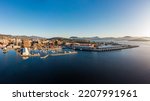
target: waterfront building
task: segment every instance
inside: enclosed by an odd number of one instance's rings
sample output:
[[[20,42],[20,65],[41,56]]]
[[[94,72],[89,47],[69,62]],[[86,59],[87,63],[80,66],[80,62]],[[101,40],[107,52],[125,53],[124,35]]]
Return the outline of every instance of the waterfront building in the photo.
[[[21,55],[24,56],[29,56],[30,54],[28,48],[22,48],[21,51]]]
[[[43,39],[42,44],[46,44],[49,43],[49,40],[44,40]]]
[[[22,40],[18,38],[15,38],[15,45],[17,46],[21,46]]]
[[[93,44],[89,44],[81,43],[79,44],[78,44],[71,46],[75,49],[81,49],[79,50],[86,49],[92,49],[96,46]]]
[[[5,45],[4,46],[8,45],[9,41],[8,39],[0,39],[0,41],[1,45]]]
[[[31,46],[31,41],[28,39],[24,39],[22,43],[22,45],[25,49],[26,46],[26,48],[30,48]]]
[[[96,47],[98,48],[116,48],[121,46],[119,45],[102,45],[100,46]]]

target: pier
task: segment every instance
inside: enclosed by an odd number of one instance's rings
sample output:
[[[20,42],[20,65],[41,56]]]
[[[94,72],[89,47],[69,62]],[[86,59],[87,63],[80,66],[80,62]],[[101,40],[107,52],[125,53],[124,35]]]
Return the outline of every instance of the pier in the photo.
[[[40,54],[38,53],[36,54],[31,54],[29,55],[33,57],[40,56]]]
[[[66,53],[68,52],[60,53],[51,54],[48,56],[59,56],[66,55],[77,54],[77,52],[75,50],[74,52],[70,52]]]
[[[118,45],[120,46],[112,47],[108,47],[94,48],[75,48],[75,50],[84,51],[89,51],[98,52],[102,52],[113,51],[126,49],[135,48],[140,46],[133,45],[135,46],[131,45]]]
[[[45,55],[45,56],[39,58],[43,59],[47,58],[49,56],[61,56],[66,55],[77,54],[77,52],[67,52],[69,53],[66,52],[62,53],[58,53]]]

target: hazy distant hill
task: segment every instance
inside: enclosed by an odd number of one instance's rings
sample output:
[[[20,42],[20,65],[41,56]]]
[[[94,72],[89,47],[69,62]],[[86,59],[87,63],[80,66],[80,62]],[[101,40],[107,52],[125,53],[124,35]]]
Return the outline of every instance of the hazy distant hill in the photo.
[[[138,37],[126,36],[122,37],[121,37],[118,39],[125,40],[132,40],[138,38]]]
[[[148,37],[134,37],[130,36],[126,36],[119,39],[121,39],[121,40],[134,41],[150,41],[150,38]]]
[[[29,36],[30,38],[35,39],[46,39],[44,37],[34,36]]]
[[[11,35],[1,34],[0,33],[0,38],[5,37],[13,37]]]
[[[78,39],[80,37],[73,36],[71,37],[69,38],[71,39]]]
[[[93,37],[81,37],[73,36],[69,38],[60,37],[46,38],[37,36],[33,36],[19,35],[14,35],[0,34],[0,38],[8,38],[6,37],[10,38],[14,38],[18,37],[16,38],[26,39],[24,38],[31,39],[49,39],[50,40],[55,39],[69,41],[74,41],[79,42],[77,41],[81,42],[96,41],[125,41],[123,40],[130,41],[150,41],[150,37],[134,37],[130,36],[118,37],[119,38],[113,37],[105,37],[101,38],[97,36]]]
[[[55,40],[64,40],[69,38],[59,37],[53,37],[51,38],[47,38],[50,40],[54,39]]]
[[[74,36],[70,37],[70,39],[83,40],[100,40],[102,38],[97,37],[99,36],[91,37],[79,37]]]
[[[104,37],[102,38],[96,37],[82,38],[83,39],[87,39],[91,41],[150,41],[150,37],[135,37],[129,36],[126,36],[122,37]]]
[[[5,37],[10,38],[14,38],[27,39],[45,39],[42,37],[36,36],[32,36],[20,35],[10,35],[4,34],[0,34],[0,38],[7,38]]]
[[[127,40],[130,41],[150,41],[150,40],[149,40],[142,38],[136,38],[138,39]]]

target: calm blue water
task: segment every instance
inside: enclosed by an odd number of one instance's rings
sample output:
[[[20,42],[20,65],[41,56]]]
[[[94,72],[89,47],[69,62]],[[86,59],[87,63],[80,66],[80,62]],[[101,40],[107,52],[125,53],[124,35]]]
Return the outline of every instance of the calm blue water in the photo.
[[[12,50],[5,54],[4,55],[1,49],[0,52],[0,83],[37,83],[41,84],[46,83],[58,84],[69,83],[69,84],[76,83],[80,83],[84,84],[88,83],[93,84],[93,83],[102,84],[130,83],[134,84],[139,83],[150,83],[150,43],[146,42],[144,43],[137,43],[135,44],[140,44],[140,47],[136,48],[119,51],[105,52],[84,52],[80,51],[78,54],[70,55],[63,56],[49,57],[45,59],[41,59],[38,57],[33,57],[26,60],[23,60],[16,52]]]

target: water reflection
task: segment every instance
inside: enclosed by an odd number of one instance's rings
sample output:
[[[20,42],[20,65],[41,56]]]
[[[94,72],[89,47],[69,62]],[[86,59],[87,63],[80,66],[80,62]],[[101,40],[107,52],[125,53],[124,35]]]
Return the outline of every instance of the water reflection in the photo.
[[[25,60],[29,59],[29,57],[22,57],[23,60]]]

